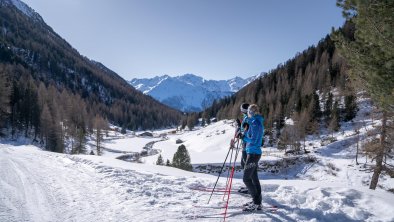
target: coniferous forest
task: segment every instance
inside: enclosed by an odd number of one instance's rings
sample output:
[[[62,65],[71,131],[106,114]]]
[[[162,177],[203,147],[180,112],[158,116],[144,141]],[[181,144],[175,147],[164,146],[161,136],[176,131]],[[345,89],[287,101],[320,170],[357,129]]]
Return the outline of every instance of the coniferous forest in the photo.
[[[180,112],[172,109],[139,92],[130,86],[126,81],[103,65],[82,56],[48,26],[44,22],[38,14],[28,17],[10,4],[0,2],[0,24],[1,28],[0,43],[0,128],[2,134],[9,134],[13,137],[23,135],[44,146],[49,150],[57,152],[64,152],[65,141],[71,141],[71,149],[66,152],[78,153],[83,152],[86,136],[94,132],[93,130],[102,128],[111,123],[126,129],[150,129],[174,125],[179,122]]]
[[[272,70],[268,74],[253,82],[239,91],[235,95],[214,103],[213,106],[203,112],[201,116],[215,116],[220,119],[233,118],[238,118],[240,113],[239,108],[242,103],[254,103],[260,106],[262,114],[265,118],[266,135],[270,136],[270,143],[278,139],[281,134],[281,130],[285,125],[285,118],[292,118],[295,122],[295,126],[299,135],[295,135],[300,138],[310,134],[317,133],[320,123],[328,127],[331,125],[333,130],[337,130],[340,120],[349,121],[354,117],[357,111],[355,90],[351,84],[347,74],[346,63],[345,59],[340,56],[330,36],[327,36],[315,46],[311,46],[306,50]],[[341,31],[347,35],[353,35],[353,28],[352,24],[346,23]]]
[[[373,139],[366,144],[366,150],[376,162],[373,172],[370,188],[375,190],[381,172],[393,173],[392,167],[386,163],[387,158],[393,159],[394,135],[393,125],[394,119],[394,51],[393,15],[394,1],[337,0],[337,5],[343,9],[343,14],[347,21],[342,28],[332,31],[331,35],[327,36],[316,45],[311,47],[282,64],[258,80],[245,87],[233,96],[217,102],[200,114],[204,119],[214,116],[219,119],[238,118],[240,105],[245,102],[258,104],[265,119],[266,135],[269,145],[277,144],[278,148],[292,147],[296,151],[300,151],[307,135],[319,134],[319,130],[325,128],[331,131],[339,131],[340,123],[350,121],[355,117],[358,109],[356,102],[356,97],[361,94],[365,94],[373,100],[376,114],[382,123],[374,136],[380,139]],[[285,118],[290,118],[294,121],[294,125],[285,125]]]

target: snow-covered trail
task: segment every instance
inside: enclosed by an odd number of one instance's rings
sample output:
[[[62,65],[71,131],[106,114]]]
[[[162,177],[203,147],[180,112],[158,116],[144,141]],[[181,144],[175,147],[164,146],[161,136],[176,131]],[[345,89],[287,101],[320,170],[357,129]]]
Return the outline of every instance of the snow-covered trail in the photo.
[[[101,178],[96,174],[94,169],[89,166],[82,164],[75,164],[75,162],[56,154],[45,152],[25,152],[24,148],[18,148],[14,149],[0,146],[0,221],[102,221],[103,218],[114,221],[124,221],[132,216],[132,212],[127,208],[127,204],[121,207],[123,201],[112,188],[107,187],[107,184],[101,182]]]
[[[221,221],[223,209],[222,194],[215,194],[208,206],[209,192],[196,191],[190,188],[201,186],[212,187],[216,177],[208,175],[182,171],[174,168],[142,164],[135,164],[109,158],[93,156],[72,156],[41,151],[33,146],[16,146],[0,144],[0,221],[120,221],[136,221],[140,222],[161,221]],[[227,221],[390,221],[394,220],[392,212],[394,204],[393,194],[381,191],[371,191],[362,187],[349,187],[343,182],[332,183],[325,181],[283,180],[266,180],[262,178],[263,202],[265,206],[274,204],[279,206],[279,210],[275,212],[265,210],[250,214],[242,213],[239,206],[246,202],[250,201],[250,197],[234,193],[231,197]],[[242,181],[237,179],[233,181],[235,189],[242,185]],[[225,185],[225,178],[218,183],[221,188]]]
[[[195,185],[193,181],[200,180],[199,178],[186,179],[186,177],[194,174],[176,169],[170,168],[170,174],[175,175],[182,174],[186,176],[168,176],[164,174],[147,172],[141,173],[134,170],[127,170],[96,164],[91,161],[79,157],[42,151],[32,146],[13,146],[0,144],[0,221],[35,221],[39,222],[48,221],[163,221],[188,221],[195,211],[189,211],[197,202],[200,196],[206,197],[205,193],[194,193],[187,187]],[[110,159],[116,163],[138,166],[144,171],[144,166]],[[150,166],[147,171],[152,171]]]

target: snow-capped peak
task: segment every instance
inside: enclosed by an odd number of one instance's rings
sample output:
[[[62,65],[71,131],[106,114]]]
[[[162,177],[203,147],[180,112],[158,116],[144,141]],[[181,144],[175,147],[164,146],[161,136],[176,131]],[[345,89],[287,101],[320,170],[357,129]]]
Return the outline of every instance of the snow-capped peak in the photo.
[[[227,80],[207,80],[199,76],[192,74],[186,74],[181,76],[171,77],[167,75],[159,76],[149,79],[145,78],[141,79],[132,79],[129,83],[138,90],[153,97],[159,101],[182,111],[199,111],[211,105],[214,100],[220,99],[226,96],[229,96],[238,91],[243,87],[259,77],[255,76],[245,79],[237,77]]]
[[[197,76],[193,74],[187,74],[180,76],[174,78],[176,78],[186,83],[193,84],[191,85],[201,84],[206,81],[206,80],[199,76]]]

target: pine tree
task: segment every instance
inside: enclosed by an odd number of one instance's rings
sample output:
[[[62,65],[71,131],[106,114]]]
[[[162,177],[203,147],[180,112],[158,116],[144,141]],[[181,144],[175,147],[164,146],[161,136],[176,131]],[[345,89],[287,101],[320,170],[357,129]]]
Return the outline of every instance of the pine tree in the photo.
[[[204,118],[202,118],[201,126],[204,127],[206,124],[206,122]]]
[[[177,168],[189,171],[192,171],[193,168],[191,164],[191,160],[188,152],[185,146],[183,144],[179,146],[176,152],[173,157],[172,164],[172,166]]]
[[[165,165],[167,166],[171,166],[170,160],[168,158]]]
[[[318,121],[321,115],[321,110],[320,106],[319,97],[317,93],[315,91],[313,94],[311,115],[312,115],[312,120],[316,120]]]
[[[156,165],[164,165],[164,162],[161,154],[160,153],[156,162]]]
[[[311,134],[315,133],[318,131],[319,125],[319,120],[321,113],[321,111],[319,101],[319,96],[314,92],[312,95],[312,99],[309,104],[308,109],[308,115],[310,116],[309,121],[306,126],[307,132]]]
[[[369,93],[374,101],[382,111],[382,123],[380,137],[380,145],[376,152],[376,164],[370,185],[370,189],[376,189],[380,174],[384,168],[383,163],[384,156],[390,146],[387,141],[387,137],[392,129],[387,127],[388,122],[387,119],[389,117],[388,113],[392,112],[394,108],[394,12],[394,1],[390,0],[337,0],[337,5],[343,8],[343,14],[355,27],[355,33],[347,33],[342,30],[333,33],[336,43],[341,53],[347,60],[350,66],[350,74],[357,86],[362,87]]]
[[[333,103],[333,94],[330,92],[328,95],[328,97],[325,103],[324,109],[325,107],[324,113],[324,117],[325,121],[327,124],[327,126],[330,122],[331,118],[332,107]]]
[[[344,120],[345,121],[349,121],[353,119],[356,116],[357,112],[357,108],[356,97],[352,94],[345,96],[345,108],[344,113],[345,111]]]

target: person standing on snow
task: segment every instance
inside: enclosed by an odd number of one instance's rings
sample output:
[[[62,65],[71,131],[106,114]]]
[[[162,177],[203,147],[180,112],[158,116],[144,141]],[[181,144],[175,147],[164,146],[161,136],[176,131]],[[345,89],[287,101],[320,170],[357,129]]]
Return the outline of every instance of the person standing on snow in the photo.
[[[240,110],[243,116],[242,118],[242,122],[237,119],[238,128],[238,132],[245,134],[245,133],[248,129],[249,126],[248,121],[248,117],[247,113],[249,105],[248,103],[242,103],[240,107]],[[241,166],[243,170],[245,164],[247,155],[246,150],[246,143],[242,141],[242,145],[241,143],[242,148],[241,161]],[[239,194],[240,193],[248,194],[248,189],[245,187],[240,187],[238,190]]]
[[[249,105],[248,103],[242,103],[240,109],[243,116],[242,122],[239,123],[239,131],[244,134],[248,129],[249,125],[248,121],[248,117],[247,113]],[[244,168],[245,163],[247,154],[246,151],[246,143],[243,142],[242,145],[242,150],[241,163],[241,167]]]
[[[247,114],[248,118],[249,129],[243,133],[241,131],[238,135],[238,138],[242,139],[246,145],[245,149],[246,153],[246,160],[244,166],[244,170],[243,181],[252,197],[253,201],[244,205],[243,211],[250,211],[261,210],[262,197],[261,192],[261,187],[257,171],[258,167],[258,163],[261,157],[262,153],[261,146],[263,138],[264,127],[263,124],[264,120],[262,116],[258,113],[259,108],[256,104],[251,104],[248,108]]]

